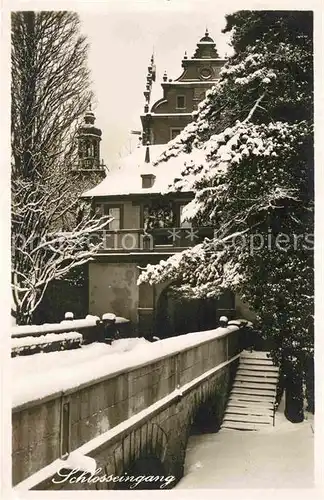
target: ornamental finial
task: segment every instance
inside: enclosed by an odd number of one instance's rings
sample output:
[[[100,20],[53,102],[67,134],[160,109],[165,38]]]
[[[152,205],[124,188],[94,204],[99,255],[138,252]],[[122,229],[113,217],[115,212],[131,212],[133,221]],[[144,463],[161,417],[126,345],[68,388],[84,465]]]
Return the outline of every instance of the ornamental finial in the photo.
[[[145,163],[150,163],[150,154],[149,147],[150,143],[148,140],[147,143],[145,155]]]

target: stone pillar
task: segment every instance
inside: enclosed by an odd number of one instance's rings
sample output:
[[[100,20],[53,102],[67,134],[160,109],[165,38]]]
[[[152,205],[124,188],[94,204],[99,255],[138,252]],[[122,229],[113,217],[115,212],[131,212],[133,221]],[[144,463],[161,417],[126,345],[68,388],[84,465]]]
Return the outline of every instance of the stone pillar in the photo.
[[[138,318],[138,327],[139,335],[151,340],[153,336],[154,320],[154,287],[146,283],[142,283],[144,284],[139,285],[139,295]]]
[[[228,290],[227,290],[222,294],[221,294],[217,300],[217,306],[216,319],[218,325],[219,320],[221,316],[225,316],[230,320],[234,319],[235,317],[235,297],[233,293]]]

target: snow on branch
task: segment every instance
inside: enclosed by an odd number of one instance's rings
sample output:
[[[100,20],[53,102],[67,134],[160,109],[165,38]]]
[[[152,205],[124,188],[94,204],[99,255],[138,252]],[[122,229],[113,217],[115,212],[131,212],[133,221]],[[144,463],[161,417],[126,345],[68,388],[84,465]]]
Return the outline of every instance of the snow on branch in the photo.
[[[197,158],[194,149],[190,155],[181,154],[178,159],[188,156],[187,164],[180,177],[174,183],[178,189],[191,190],[195,193],[193,200],[185,207],[184,217],[195,222],[204,221],[215,224],[214,238],[175,255],[155,266],[149,265],[140,276],[138,282],[158,283],[169,280],[176,282],[179,291],[196,296],[214,296],[227,286],[234,288],[238,286],[242,279],[239,262],[240,256],[234,253],[238,250],[231,243],[246,235],[251,234],[266,220],[269,210],[279,210],[288,203],[298,204],[300,200],[300,189],[290,181],[291,172],[285,166],[291,155],[295,155],[296,147],[302,148],[302,139],[310,133],[305,122],[294,124],[283,122],[265,124],[253,124],[250,120],[263,98],[263,95],[255,102],[244,122],[238,121],[233,127],[229,127],[220,133],[211,136],[197,152]],[[276,175],[274,184],[273,164],[276,166]]]
[[[102,245],[102,231],[112,219],[110,215],[101,217],[92,215],[89,206],[79,222],[68,231],[63,231],[60,227],[56,228],[56,219],[62,215],[67,206],[66,192],[62,187],[62,178],[49,176],[40,183],[32,182],[17,178],[13,180],[12,213],[12,284],[13,296],[20,323],[28,323],[40,303],[49,284],[52,280],[62,278],[73,269],[83,265],[90,261]]]

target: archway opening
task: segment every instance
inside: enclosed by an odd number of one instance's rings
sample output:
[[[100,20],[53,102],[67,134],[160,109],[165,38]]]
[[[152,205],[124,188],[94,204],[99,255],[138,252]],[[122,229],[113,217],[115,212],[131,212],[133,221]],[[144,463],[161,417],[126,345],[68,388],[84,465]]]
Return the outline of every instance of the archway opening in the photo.
[[[190,435],[197,435],[209,433],[216,433],[219,429],[219,423],[217,419],[216,410],[213,400],[209,398],[208,400],[200,405],[196,411],[192,424],[191,423]]]
[[[172,481],[168,483],[169,476],[165,473],[165,469],[160,459],[153,455],[149,454],[138,458],[135,462],[133,462],[130,466],[120,477],[126,478],[122,481],[116,482],[116,490],[146,490],[168,489],[172,488]]]
[[[224,391],[225,392],[219,392],[209,397],[197,407],[194,413],[189,435],[196,435],[213,433],[217,433],[220,429],[225,410],[228,392]]]
[[[217,299],[202,299],[188,298],[184,296],[173,286],[169,285],[162,292],[158,300],[156,308],[155,323],[154,333],[161,339],[184,334],[197,331],[202,331],[211,329],[217,327]]]

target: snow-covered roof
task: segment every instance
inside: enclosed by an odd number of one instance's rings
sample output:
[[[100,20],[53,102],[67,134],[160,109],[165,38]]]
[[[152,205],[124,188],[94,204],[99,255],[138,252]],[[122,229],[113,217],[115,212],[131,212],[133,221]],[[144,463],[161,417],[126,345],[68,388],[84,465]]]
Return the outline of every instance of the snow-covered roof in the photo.
[[[129,155],[119,160],[101,183],[84,193],[81,197],[97,197],[123,195],[138,194],[152,194],[165,193],[168,187],[179,174],[183,164],[173,161],[163,162],[157,165],[152,165],[167,148],[167,144],[149,146],[150,163],[145,163],[145,157],[147,146],[141,146],[137,148]],[[143,188],[141,174],[152,174],[156,177],[153,186],[148,188]]]

